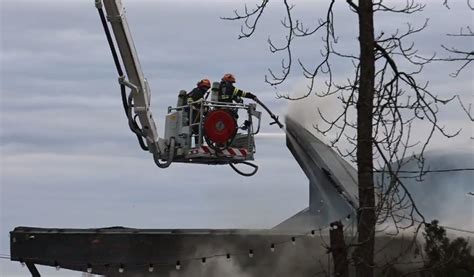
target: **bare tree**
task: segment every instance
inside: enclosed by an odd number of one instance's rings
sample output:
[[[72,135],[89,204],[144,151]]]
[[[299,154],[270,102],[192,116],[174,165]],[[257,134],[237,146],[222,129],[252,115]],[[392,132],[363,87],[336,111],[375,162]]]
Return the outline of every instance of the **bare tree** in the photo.
[[[452,45],[448,46],[444,44],[440,46],[448,53],[447,57],[438,58],[434,59],[440,61],[457,62],[461,63],[460,67],[456,71],[450,74],[453,77],[457,77],[474,59],[474,49],[466,49],[465,47],[461,48]],[[474,37],[474,33],[471,26],[467,25],[460,28],[458,32],[446,34],[448,36],[457,38],[461,40],[472,40]],[[466,4],[468,9],[474,12],[474,5],[470,0],[466,0]],[[446,8],[450,9],[449,2],[448,0],[444,0],[443,4]],[[470,45],[472,46],[472,42]]]
[[[352,244],[355,249],[351,262],[356,268],[357,276],[373,276],[375,268],[387,266],[374,264],[374,237],[377,230],[396,235],[402,230],[414,227],[415,233],[413,241],[425,220],[400,176],[400,170],[405,164],[416,161],[420,170],[416,176],[403,176],[421,178],[424,173],[424,152],[433,137],[436,133],[448,138],[457,135],[459,131],[449,132],[440,125],[438,115],[440,106],[448,103],[455,98],[442,99],[431,92],[428,83],[420,83],[417,78],[427,64],[431,63],[436,57],[425,58],[418,55],[415,45],[410,39],[428,27],[428,19],[420,26],[406,25],[403,30],[398,29],[391,33],[382,32],[376,36],[374,30],[374,13],[386,14],[391,13],[410,15],[424,11],[425,5],[411,0],[391,6],[382,0],[359,0],[357,4],[351,0],[345,0],[349,11],[344,16],[352,14],[358,19],[359,53],[344,52],[338,49],[338,37],[335,31],[335,0],[329,1],[323,17],[310,27],[296,17],[294,6],[286,0],[279,1],[285,7],[286,15],[281,21],[285,33],[283,45],[279,45],[268,39],[271,53],[284,53],[280,73],[270,69],[265,81],[274,87],[284,83],[295,67],[301,68],[304,76],[308,81],[308,89],[304,95],[295,97],[288,94],[277,94],[279,98],[294,100],[305,98],[312,94],[322,97],[337,96],[342,105],[342,112],[331,120],[319,110],[317,111],[325,124],[315,125],[316,130],[325,135],[331,132],[336,136],[329,142],[341,155],[356,161],[358,170],[359,200],[357,242]],[[250,38],[257,29],[264,13],[269,4],[269,0],[263,0],[250,10],[247,6],[241,11],[234,11],[234,16],[223,19],[243,21],[240,38]],[[322,42],[319,46],[321,56],[318,62],[308,64],[294,55],[292,49],[296,40],[312,36],[322,36]],[[333,68],[335,59],[343,59],[353,64],[353,74],[344,81],[336,80]],[[412,137],[412,127],[419,121],[429,122],[425,138]],[[343,140],[353,146],[349,150],[340,147]],[[350,112],[355,110],[357,115],[356,121],[349,116]],[[420,149],[416,155],[408,155],[416,147]],[[316,85],[316,79],[324,79],[324,83]],[[388,262],[392,265],[397,262],[397,257]],[[381,173],[374,176],[374,170]],[[445,48],[452,51],[456,53],[453,48]]]

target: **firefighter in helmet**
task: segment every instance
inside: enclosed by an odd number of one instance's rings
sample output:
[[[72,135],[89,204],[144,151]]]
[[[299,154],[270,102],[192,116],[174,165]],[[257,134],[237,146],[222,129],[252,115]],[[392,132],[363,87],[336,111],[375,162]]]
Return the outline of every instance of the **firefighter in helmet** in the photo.
[[[233,74],[227,73],[222,78],[219,87],[219,91],[218,102],[225,102],[232,103],[233,101],[242,103],[242,98],[248,98],[257,101],[257,96],[250,92],[246,92],[242,90],[235,87],[234,84],[236,80]],[[246,120],[245,119],[244,124],[241,128],[243,130],[247,130],[250,125],[250,121]],[[237,110],[229,110],[237,120],[238,116]]]
[[[222,78],[219,87],[219,94],[218,101],[221,102],[228,102],[237,101],[241,97],[257,100],[256,96],[250,92],[245,92],[235,87],[234,84],[236,82],[235,78],[233,74],[227,73]]]
[[[196,87],[187,94],[187,100],[188,104],[199,100],[205,97],[211,85],[210,81],[207,79],[201,79],[196,85]]]
[[[207,98],[207,94],[209,89],[212,85],[208,79],[203,79],[196,83],[196,87],[187,94],[187,103],[190,104],[194,102],[198,101],[204,98]],[[201,107],[199,103],[191,104],[192,114],[192,119],[190,115],[190,124],[197,124],[192,126],[192,134],[195,134],[195,143],[197,144],[199,140],[198,133],[199,135],[199,124],[195,123],[199,123],[201,116],[200,109]]]

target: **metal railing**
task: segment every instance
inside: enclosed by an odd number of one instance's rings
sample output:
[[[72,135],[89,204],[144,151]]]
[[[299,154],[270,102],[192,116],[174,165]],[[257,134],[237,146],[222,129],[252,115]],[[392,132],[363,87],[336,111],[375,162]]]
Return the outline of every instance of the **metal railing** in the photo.
[[[232,103],[213,101],[209,101],[202,99],[184,105],[175,107],[168,107],[168,114],[174,111],[183,112],[183,117],[187,117],[191,135],[188,138],[189,145],[191,145],[193,135],[199,135],[198,136],[198,140],[195,147],[200,147],[203,145],[204,141],[203,121],[207,112],[217,109],[225,109],[230,110],[238,114],[240,110],[245,110],[247,117],[245,120],[248,121],[248,125],[245,131],[247,139],[246,148],[253,153],[255,152],[254,135],[258,133],[260,129],[260,113],[256,111],[256,104]],[[253,117],[257,117],[257,128],[254,130],[253,121]],[[198,132],[194,134],[193,129],[194,126],[198,126]],[[198,112],[198,115],[194,114]],[[232,144],[228,145],[232,147]]]

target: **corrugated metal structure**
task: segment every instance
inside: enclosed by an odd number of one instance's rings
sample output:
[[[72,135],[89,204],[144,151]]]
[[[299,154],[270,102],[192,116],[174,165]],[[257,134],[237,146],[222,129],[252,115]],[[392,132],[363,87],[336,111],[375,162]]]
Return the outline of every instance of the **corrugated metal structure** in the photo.
[[[327,266],[327,254],[321,237],[307,235],[295,237],[295,244],[290,239],[295,234],[265,230],[211,230],[207,229],[193,230],[133,229],[120,227],[96,229],[59,229],[18,227],[11,233],[11,252],[12,260],[19,260],[32,264],[53,266],[79,271],[109,276],[172,276],[177,273],[181,276],[291,276],[293,272],[299,276],[312,276],[323,267]],[[177,271],[176,266],[178,260],[181,268]],[[208,257],[204,265],[201,257]],[[122,266],[123,273],[118,272]],[[151,266],[154,272],[149,272]]]
[[[305,233],[313,229],[317,230],[333,221],[341,219],[353,213],[356,207],[357,194],[356,171],[332,150],[296,122],[287,118],[287,146],[309,178],[309,207],[270,230],[235,230],[183,229],[179,230],[157,229],[135,229],[119,227],[92,229],[68,229],[17,227],[11,233],[11,260],[25,262],[34,276],[40,276],[33,264],[59,267],[80,271],[111,276],[149,276],[166,274],[170,276],[178,272],[175,267],[178,260],[182,268],[179,272],[179,276],[288,276],[296,274],[300,276],[312,276],[317,272],[327,269],[327,254],[324,246],[326,241],[325,230],[312,236]],[[213,257],[217,255],[216,259],[210,259],[204,268],[199,257]],[[227,253],[231,254],[231,259],[227,260]],[[153,264],[153,272],[148,271]],[[118,271],[123,269],[123,274]]]
[[[343,159],[333,150],[295,121],[287,117],[286,120],[286,132],[287,146],[307,176],[309,181],[309,207],[308,207],[275,227],[275,229],[282,230],[292,230],[317,228],[320,226],[326,226],[333,221],[353,214],[357,208],[358,187],[357,184],[357,172],[348,162]]]

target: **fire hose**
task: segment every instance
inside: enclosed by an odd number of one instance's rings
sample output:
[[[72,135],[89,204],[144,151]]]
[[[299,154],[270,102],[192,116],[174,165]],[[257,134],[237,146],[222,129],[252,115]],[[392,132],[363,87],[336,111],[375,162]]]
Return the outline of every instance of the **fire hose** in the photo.
[[[253,171],[252,171],[248,173],[243,172],[236,167],[234,163],[229,164],[232,169],[237,173],[243,176],[248,177],[253,176],[258,170],[258,166],[249,162],[239,162],[253,168]],[[279,121],[279,117],[272,113],[270,109],[257,98],[255,98],[254,101],[264,108],[270,116],[274,121],[269,124],[272,125],[277,124],[280,128],[284,128],[284,125]]]
[[[278,128],[284,128],[284,125],[279,121],[279,117],[273,114],[270,109],[257,98],[255,98],[254,101],[256,102],[265,109],[270,116],[274,121],[269,124],[272,125],[276,124],[280,127]]]

